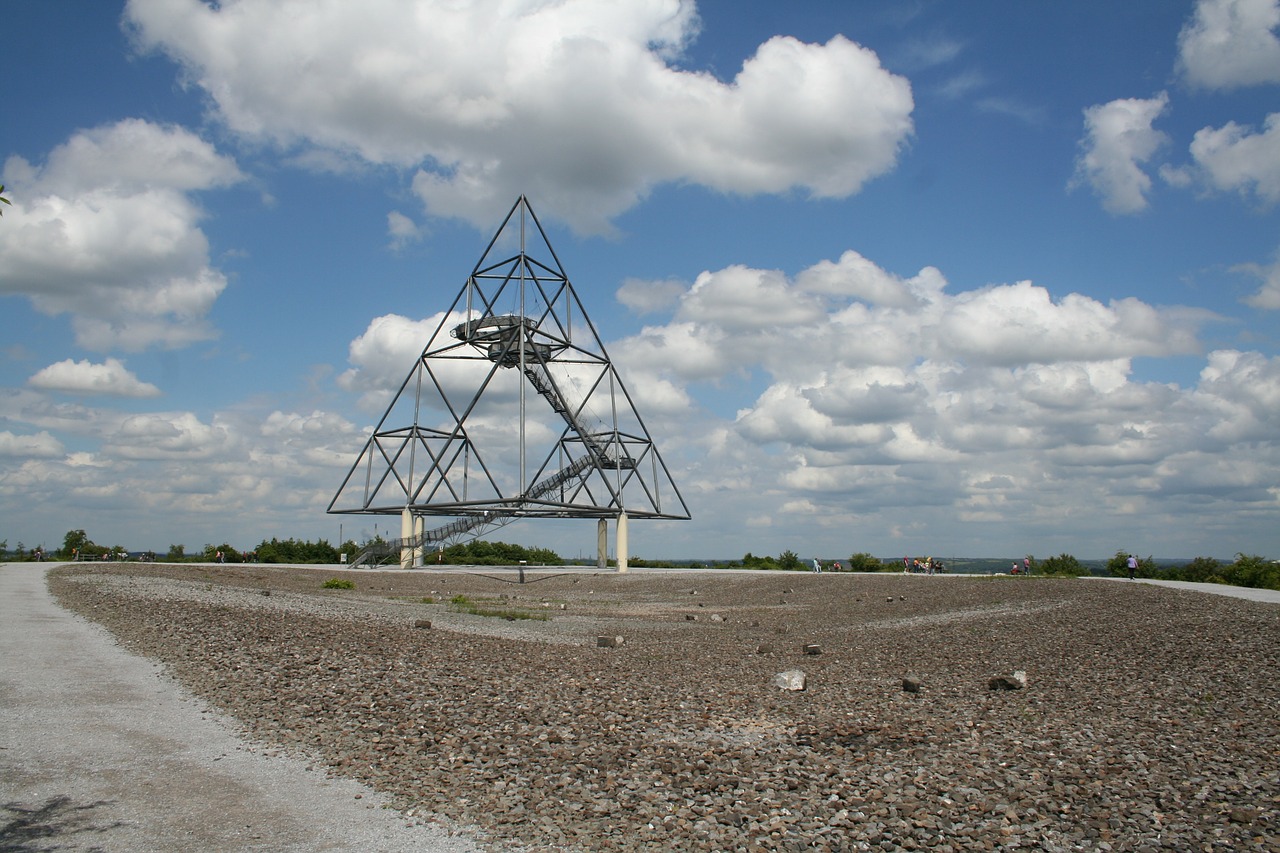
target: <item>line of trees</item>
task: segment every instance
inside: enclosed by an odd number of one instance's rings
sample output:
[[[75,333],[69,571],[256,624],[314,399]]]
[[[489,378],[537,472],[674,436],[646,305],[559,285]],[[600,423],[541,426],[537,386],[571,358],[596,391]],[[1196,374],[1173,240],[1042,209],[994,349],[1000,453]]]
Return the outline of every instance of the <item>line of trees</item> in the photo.
[[[326,540],[264,539],[257,546],[241,550],[227,542],[206,545],[198,552],[188,554],[184,544],[172,544],[163,556],[150,552],[133,553],[120,546],[102,546],[95,543],[82,528],[66,532],[61,549],[51,552],[40,546],[29,550],[20,542],[16,552],[9,552],[7,540],[0,541],[0,557],[22,561],[39,559],[74,560],[123,560],[132,558],[147,561],[209,563],[340,564],[344,555],[351,562],[363,547],[350,539],[337,548]],[[532,565],[563,565],[564,561],[555,551],[544,548],[530,548],[514,544],[478,540],[446,547],[442,561],[456,565],[514,565],[523,561]]]
[[[169,562],[216,562],[237,563],[248,562],[326,564],[337,564],[344,553],[350,558],[360,551],[360,546],[350,539],[339,548],[322,539],[315,541],[271,538],[250,549],[241,550],[225,542],[219,545],[207,544],[198,552],[189,554],[183,544],[171,544],[163,557],[151,551],[131,552],[120,545],[105,546],[95,543],[82,528],[66,532],[61,548],[49,552],[42,544],[29,549],[20,541],[15,551],[9,551],[7,540],[0,540],[0,555],[8,560],[24,561],[37,559],[76,560],[123,560],[132,558],[147,561],[160,559]]]
[[[523,562],[533,565],[559,566],[564,564],[563,559],[554,551],[544,548],[528,548],[518,545],[500,542],[488,542],[481,539],[445,547],[442,557],[442,562],[455,565],[517,565]]]
[[[1280,562],[1262,556],[1237,553],[1233,561],[1225,562],[1209,557],[1197,557],[1189,561],[1160,565],[1150,556],[1138,559],[1137,577],[1142,578],[1224,584],[1252,588],[1280,590]],[[1129,553],[1119,550],[1110,560],[1084,562],[1067,553],[1042,559],[1027,554],[1024,564],[1019,561],[1019,571],[1025,564],[1032,575],[1066,577],[1078,577],[1092,574],[1097,570],[1116,577],[1127,577]],[[776,558],[748,553],[740,560],[727,563],[726,568],[739,568],[790,571],[803,571],[811,568],[789,549]],[[868,553],[854,553],[846,562],[841,562],[841,570],[850,572],[902,571],[901,559],[880,559]],[[1007,572],[1011,565],[1008,561],[996,560],[964,561],[967,570]],[[833,570],[833,561],[824,561],[824,571]]]
[[[187,555],[184,544],[173,544],[162,558],[149,551],[136,556],[141,559],[187,562],[339,564],[344,556],[351,562],[362,547],[350,539],[336,547],[325,540],[272,539],[242,551],[225,542],[220,545],[206,544],[198,554]],[[1158,565],[1152,557],[1138,558],[1137,577],[1157,579],[1217,583],[1253,588],[1280,590],[1280,561],[1238,552],[1230,563],[1201,555],[1187,562]],[[514,565],[523,561],[533,565],[564,565],[564,560],[553,550],[505,543],[476,540],[446,547],[441,561],[455,565]],[[127,559],[130,553],[122,545],[104,546],[96,544],[82,528],[66,532],[61,548],[49,553],[42,544],[28,549],[21,541],[11,553],[7,540],[0,540],[0,558],[19,561],[42,559],[75,560]],[[1078,576],[1091,574],[1095,569],[1067,553],[1042,559],[1027,554],[1026,561],[1033,575]],[[812,566],[788,549],[776,557],[745,554],[741,560],[728,562],[724,567],[786,571],[805,571]],[[842,572],[901,571],[900,559],[882,559],[862,551],[841,562]],[[1119,551],[1103,565],[1095,560],[1091,565],[1115,577],[1128,576],[1128,552]],[[631,559],[631,566],[673,567],[671,563]],[[1001,561],[983,561],[985,570],[996,571]],[[832,570],[835,561],[824,561],[824,570]]]
[[[1262,556],[1237,553],[1233,561],[1226,563],[1210,557],[1197,557],[1187,563],[1159,566],[1151,557],[1139,558],[1135,577],[1196,582],[1217,583],[1251,588],[1280,590],[1280,561],[1270,560]],[[1130,554],[1119,550],[1107,563],[1106,568],[1111,576],[1128,576],[1127,560]]]

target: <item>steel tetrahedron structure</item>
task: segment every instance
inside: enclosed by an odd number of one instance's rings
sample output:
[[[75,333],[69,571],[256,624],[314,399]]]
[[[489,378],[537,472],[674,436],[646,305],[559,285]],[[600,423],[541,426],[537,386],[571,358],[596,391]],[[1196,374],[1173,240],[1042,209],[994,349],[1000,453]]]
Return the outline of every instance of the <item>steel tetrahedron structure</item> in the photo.
[[[401,515],[401,538],[384,544],[384,554],[413,552],[417,564],[423,552],[472,538],[517,519],[534,517],[620,519],[619,540],[626,518],[689,519],[689,511],[589,317],[524,195],[514,204],[397,391],[329,505],[329,513]],[[429,527],[426,517],[447,517],[453,520]]]

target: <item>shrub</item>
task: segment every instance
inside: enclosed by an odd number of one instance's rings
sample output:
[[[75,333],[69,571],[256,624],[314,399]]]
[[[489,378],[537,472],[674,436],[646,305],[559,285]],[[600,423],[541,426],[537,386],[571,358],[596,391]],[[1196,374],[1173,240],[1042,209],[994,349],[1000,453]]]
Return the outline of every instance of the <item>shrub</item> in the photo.
[[[270,541],[264,540],[256,548],[257,560],[263,563],[332,564],[339,562],[339,552],[327,540],[321,539],[315,542],[292,539],[282,540],[273,537]]]
[[[450,599],[448,609],[453,612],[463,613],[480,616],[501,618],[511,621],[519,619],[541,621],[548,621],[548,615],[540,613],[532,613],[518,609],[485,607],[463,595],[459,594],[454,596]]]
[[[513,566],[524,562],[530,565],[564,565],[563,559],[553,551],[543,548],[527,548],[523,546],[499,542],[490,542],[483,540],[474,540],[469,542],[452,545],[445,549],[443,557],[445,562],[462,565],[506,565]]]
[[[848,563],[847,570],[851,572],[877,572],[886,568],[881,560],[868,553],[862,552],[853,554],[849,559]]]
[[[355,583],[348,579],[335,578],[331,578],[322,583],[322,588],[329,589],[355,589]]]
[[[1245,587],[1280,590],[1280,565],[1261,556],[1237,553],[1235,561],[1224,568],[1225,581],[1230,584]]]
[[[1047,575],[1053,575],[1075,577],[1087,575],[1089,571],[1072,555],[1064,553],[1056,557],[1049,557],[1040,563],[1039,568]]]

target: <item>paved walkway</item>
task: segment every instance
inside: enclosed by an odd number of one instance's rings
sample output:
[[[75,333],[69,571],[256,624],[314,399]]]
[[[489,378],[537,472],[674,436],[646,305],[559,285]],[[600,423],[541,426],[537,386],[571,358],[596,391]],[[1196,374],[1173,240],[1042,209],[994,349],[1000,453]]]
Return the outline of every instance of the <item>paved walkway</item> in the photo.
[[[479,849],[468,840],[425,826],[408,826],[371,791],[353,781],[329,778],[293,759],[265,756],[236,737],[229,726],[160,672],[160,667],[119,647],[106,630],[60,608],[48,593],[44,575],[51,563],[0,564],[0,846],[3,851],[274,851],[418,851],[422,853],[474,853]]]
[[[1256,589],[1219,584],[1136,578],[1133,582],[1126,578],[1106,577],[1099,577],[1091,579],[1127,583],[1143,583],[1199,592],[1264,602],[1280,604],[1280,591],[1263,589]]]

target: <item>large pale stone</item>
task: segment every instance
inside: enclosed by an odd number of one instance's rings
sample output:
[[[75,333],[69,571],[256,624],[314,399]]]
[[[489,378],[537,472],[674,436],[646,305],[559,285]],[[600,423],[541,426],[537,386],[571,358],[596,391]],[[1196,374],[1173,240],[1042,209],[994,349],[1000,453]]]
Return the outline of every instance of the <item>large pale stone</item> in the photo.
[[[806,688],[806,675],[804,671],[795,669],[778,673],[774,678],[774,685],[781,689],[791,691],[804,691]]]
[[[990,690],[1019,690],[1026,687],[1027,679],[1025,671],[1019,670],[1009,675],[1005,675],[995,676],[989,679],[988,686]]]

